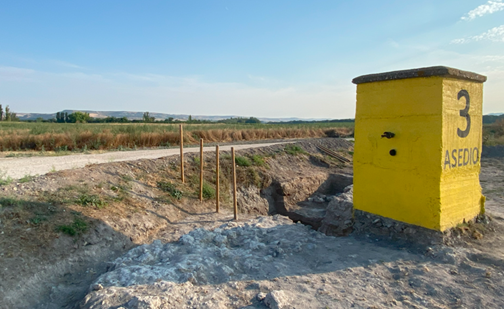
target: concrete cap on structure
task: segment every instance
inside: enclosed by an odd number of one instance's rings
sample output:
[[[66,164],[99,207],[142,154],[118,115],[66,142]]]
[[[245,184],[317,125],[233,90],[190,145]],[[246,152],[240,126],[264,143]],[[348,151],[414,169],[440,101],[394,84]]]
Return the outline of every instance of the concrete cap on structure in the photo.
[[[407,70],[403,70],[374,74],[364,75],[357,77],[352,80],[353,84],[358,84],[382,81],[423,77],[431,77],[435,76],[446,77],[450,77],[458,79],[467,80],[482,83],[486,81],[488,77],[475,73],[461,70],[444,66],[435,66],[431,67],[411,69]]]

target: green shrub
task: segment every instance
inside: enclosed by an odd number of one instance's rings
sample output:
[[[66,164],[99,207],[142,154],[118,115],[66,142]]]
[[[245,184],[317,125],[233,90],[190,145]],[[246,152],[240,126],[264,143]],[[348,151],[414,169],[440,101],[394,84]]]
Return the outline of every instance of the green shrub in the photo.
[[[208,183],[204,182],[203,185],[203,198],[208,199],[215,198],[216,192],[214,188],[210,185]]]
[[[169,192],[175,189],[176,188],[175,185],[169,182],[166,182],[160,181],[158,182],[157,183],[157,187],[163,191],[165,192]]]
[[[61,232],[70,236],[75,236],[77,232],[76,231],[71,225],[61,225],[56,227],[57,231]]]
[[[169,193],[170,195],[178,200],[179,200],[182,198],[183,194],[183,192],[177,189],[175,185],[169,182],[166,182],[160,181],[158,182],[157,183],[157,187],[163,191]]]
[[[106,202],[101,200],[98,195],[90,195],[86,193],[84,193],[80,195],[76,201],[76,203],[77,203],[83,206],[94,206],[98,208],[102,208],[106,206]]]
[[[253,165],[262,166],[265,164],[264,157],[261,156],[256,154],[252,156],[252,162],[255,164]]]
[[[252,165],[250,164],[252,164],[248,158],[241,156],[236,156],[235,158],[235,162],[238,166],[247,167]]]
[[[86,232],[88,228],[88,226],[86,222],[82,219],[77,217],[75,217],[73,223],[68,225],[61,225],[56,227],[56,230],[70,236],[80,235]]]
[[[291,155],[306,154],[306,150],[305,152],[300,146],[292,144],[286,145],[284,149],[287,154]]]

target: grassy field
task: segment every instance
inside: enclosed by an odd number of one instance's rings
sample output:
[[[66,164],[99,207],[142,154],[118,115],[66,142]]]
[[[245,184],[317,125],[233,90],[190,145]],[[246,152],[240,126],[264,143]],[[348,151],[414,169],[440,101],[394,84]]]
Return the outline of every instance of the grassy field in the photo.
[[[7,122],[0,122],[0,151],[22,151],[26,150],[41,151],[77,151],[127,149],[179,145],[179,124],[149,123],[129,124],[90,124]],[[184,144],[196,144],[201,137],[207,142],[225,142],[293,138],[302,138],[332,136],[336,134],[349,135],[353,133],[353,123],[347,122],[336,123],[275,124],[184,124]]]

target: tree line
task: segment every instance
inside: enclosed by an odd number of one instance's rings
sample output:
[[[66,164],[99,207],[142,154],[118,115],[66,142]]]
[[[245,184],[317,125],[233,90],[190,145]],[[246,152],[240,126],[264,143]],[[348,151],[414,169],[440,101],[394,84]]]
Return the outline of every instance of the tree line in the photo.
[[[217,121],[196,119],[193,119],[192,115],[189,115],[187,120],[174,119],[172,116],[161,120],[156,120],[148,111],[143,113],[142,119],[133,119],[131,120],[126,117],[115,117],[111,116],[102,118],[92,118],[89,113],[85,112],[77,111],[70,113],[62,111],[56,113],[55,118],[49,119],[38,118],[35,120],[22,120],[28,122],[73,123],[181,123],[196,124],[213,123],[236,124],[258,124],[262,122],[256,117],[251,117],[247,118],[243,117],[234,117],[226,119],[222,119]],[[310,121],[302,120],[298,120],[282,122],[269,122],[269,124],[293,124],[337,122],[354,122],[354,119],[336,119],[334,120]],[[20,120],[15,113],[11,112],[9,106],[5,106],[5,113],[0,103],[0,121],[20,121]],[[487,123],[491,123],[500,118],[499,116],[484,116],[484,122]],[[489,119],[485,119],[487,117],[492,118],[490,122]]]
[[[504,119],[504,114],[500,114],[502,115],[484,115],[483,118],[483,124],[492,124],[497,122],[498,121],[503,121]]]
[[[72,113],[64,112],[56,112],[56,118],[47,120],[37,119],[38,122],[76,123],[185,123],[192,124],[215,123],[238,124],[249,123],[247,124],[260,123],[262,122],[255,117],[243,118],[239,117],[235,118],[224,119],[217,121],[195,119],[194,120],[190,114],[187,120],[174,119],[172,116],[162,120],[157,120],[147,112],[143,113],[142,119],[136,119],[130,120],[126,117],[114,117],[96,118],[90,117],[89,113],[76,111]]]
[[[19,119],[16,114],[10,111],[9,105],[5,106],[5,111],[0,103],[0,121],[19,121]]]

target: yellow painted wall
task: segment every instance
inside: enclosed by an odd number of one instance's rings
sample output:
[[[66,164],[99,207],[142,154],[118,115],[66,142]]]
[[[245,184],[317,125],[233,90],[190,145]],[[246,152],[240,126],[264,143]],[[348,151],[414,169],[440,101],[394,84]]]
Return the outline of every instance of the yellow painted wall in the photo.
[[[443,153],[442,162],[443,170],[441,180],[441,220],[440,225],[442,230],[452,227],[465,220],[471,220],[482,211],[481,187],[479,181],[480,163],[482,139],[482,116],[483,84],[451,78],[444,78],[443,83]],[[466,118],[460,116],[460,111],[466,108],[466,97],[458,98],[458,93],[462,90],[466,90],[469,96],[470,107],[468,112],[471,124],[467,137],[458,136],[457,129],[464,130],[468,127]],[[446,159],[447,151],[449,157]]]
[[[405,79],[357,84],[357,103],[355,133],[354,174],[354,208],[397,220],[438,230],[440,219],[440,190],[439,183],[442,170],[440,166],[442,141],[441,133],[442,123],[442,79],[438,77]],[[389,140],[380,136],[387,131],[395,133],[395,137]],[[392,157],[389,153],[390,149],[396,149],[397,155]]]
[[[479,162],[471,166],[444,169],[445,153],[447,149],[477,147],[481,152],[481,102],[482,84],[437,76],[363,83],[357,85],[357,104],[355,134],[354,175],[354,208],[400,221],[437,230],[444,230],[455,225],[464,219],[472,219],[479,211],[479,202],[481,195],[478,177],[479,169]],[[469,135],[462,142],[457,135],[456,126],[465,129],[465,119],[459,115],[459,111],[465,107],[465,99],[457,100],[457,94],[460,87],[466,87],[472,99],[470,112],[474,114]],[[386,131],[395,133],[395,137],[389,139],[380,137]],[[390,149],[395,149],[398,155],[392,157],[389,153]]]

